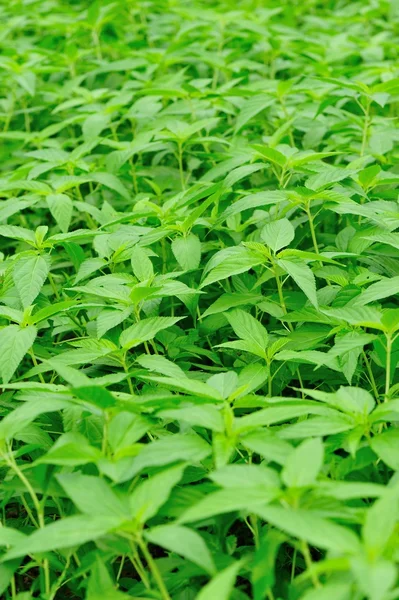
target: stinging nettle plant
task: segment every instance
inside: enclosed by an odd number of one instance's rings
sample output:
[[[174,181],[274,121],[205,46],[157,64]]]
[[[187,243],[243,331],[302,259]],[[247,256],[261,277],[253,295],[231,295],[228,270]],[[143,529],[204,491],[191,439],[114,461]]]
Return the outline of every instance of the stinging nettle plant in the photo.
[[[268,3],[197,0],[186,3],[158,0],[74,2],[24,0],[0,5],[0,18],[7,25],[0,37],[0,472],[0,596],[6,600],[124,600],[393,600],[399,597],[398,549],[399,491],[399,343],[398,6],[391,0]]]

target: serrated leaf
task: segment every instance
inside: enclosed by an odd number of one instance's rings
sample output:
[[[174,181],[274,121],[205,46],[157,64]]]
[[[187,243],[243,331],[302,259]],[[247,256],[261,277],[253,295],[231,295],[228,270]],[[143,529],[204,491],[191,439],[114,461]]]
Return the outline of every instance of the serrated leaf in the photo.
[[[127,350],[154,338],[158,332],[171,327],[182,319],[182,317],[153,317],[144,319],[124,330],[120,336],[119,341],[122,347]]]
[[[73,204],[70,198],[65,194],[49,194],[46,198],[47,203],[51,213],[63,233],[67,233],[71,222],[73,208]]]
[[[271,221],[264,226],[261,231],[261,239],[272,249],[274,253],[278,252],[282,248],[288,246],[295,236],[295,230],[294,228],[288,219],[284,218],[276,221]]]
[[[48,276],[49,270],[49,262],[44,257],[37,255],[21,257],[14,266],[13,273],[13,278],[22,304],[24,308],[30,306],[36,298]]]
[[[316,292],[316,284],[314,274],[306,263],[298,260],[297,261],[281,259],[277,262],[292,278],[298,286],[303,291],[315,308],[318,308],[318,302]]]
[[[0,352],[1,356],[0,367],[0,371],[3,383],[8,383],[12,377],[26,353],[29,351],[37,335],[37,329],[32,325],[25,327],[20,327],[17,325],[10,325],[0,330]]]

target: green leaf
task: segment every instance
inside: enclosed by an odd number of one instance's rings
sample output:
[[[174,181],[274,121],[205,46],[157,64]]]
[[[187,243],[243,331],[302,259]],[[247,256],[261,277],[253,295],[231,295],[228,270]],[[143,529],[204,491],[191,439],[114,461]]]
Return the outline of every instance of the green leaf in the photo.
[[[245,447],[270,461],[273,461],[283,466],[292,451],[292,446],[287,442],[279,438],[272,432],[265,430],[261,430],[247,434],[241,438],[242,443]]]
[[[63,233],[69,232],[68,231],[71,221],[73,209],[73,204],[70,198],[65,194],[49,194],[46,198],[47,203],[50,211],[57,223]]]
[[[78,308],[78,307],[75,301],[63,301],[50,305],[38,310],[30,317],[29,322],[34,325],[41,322],[46,320],[54,315],[62,312],[67,311],[72,308]]]
[[[399,429],[391,429],[375,436],[371,439],[370,444],[375,453],[390,467],[395,470],[399,470]]]
[[[13,278],[22,304],[24,308],[30,306],[36,298],[48,276],[49,270],[49,263],[44,257],[37,255],[30,255],[19,259],[14,266],[13,273]]]
[[[247,312],[239,309],[235,309],[225,314],[235,334],[240,338],[251,345],[259,356],[264,357],[265,355],[268,344],[269,337],[266,329],[260,322]]]
[[[282,481],[289,487],[301,487],[313,485],[322,467],[323,463],[324,448],[320,438],[315,438],[303,441],[289,456],[282,472]]]
[[[352,596],[352,585],[349,583],[331,583],[318,588],[307,591],[302,598],[302,600],[351,600]]]
[[[355,422],[351,419],[343,415],[341,417],[338,413],[334,416],[324,417],[316,417],[287,426],[279,433],[280,437],[287,439],[301,439],[306,437],[331,435],[347,431],[355,427]]]
[[[131,460],[129,465],[121,476],[120,482],[129,480],[142,470],[150,467],[167,465],[176,462],[183,462],[190,461],[197,463],[207,457],[211,452],[211,448],[207,442],[197,435],[192,434],[180,435],[176,434],[159,440],[158,440],[144,446],[138,455]]]
[[[116,517],[122,520],[129,518],[129,512],[127,502],[124,503],[113,491],[109,485],[104,480],[96,476],[84,475],[75,471],[75,473],[63,473],[57,475],[57,480],[65,491],[67,495],[81,512],[91,516],[111,516]]]
[[[198,237],[191,233],[185,237],[181,237],[175,238],[172,242],[172,251],[180,267],[185,271],[197,269],[200,263],[201,257],[201,243]]]
[[[0,362],[0,373],[4,384],[8,383],[11,379],[26,353],[29,351],[37,335],[37,329],[32,325],[25,327],[21,327],[17,325],[9,325],[0,330],[0,354],[2,358]]]
[[[144,319],[124,330],[120,336],[119,341],[123,349],[128,350],[141,344],[145,341],[153,339],[159,332],[172,326],[181,320],[184,317],[153,317]]]
[[[395,529],[399,514],[399,500],[397,490],[387,490],[382,497],[376,500],[372,507],[367,510],[366,517],[362,532],[366,550],[370,559],[374,560],[382,555]]]
[[[159,509],[167,500],[174,486],[178,483],[182,476],[186,465],[182,464],[165,470],[151,477],[147,480],[140,483],[130,496],[130,508],[133,519],[139,523],[143,524],[156,515]]]
[[[268,95],[264,94],[257,94],[247,99],[241,108],[236,121],[235,131],[236,135],[251,119],[273,103],[274,99]]]
[[[242,486],[236,487],[229,487],[225,489],[216,491],[206,496],[201,500],[189,508],[180,518],[180,523],[189,523],[204,520],[214,516],[237,511],[253,511],[259,505],[263,506],[272,501],[278,496],[279,492],[278,488],[274,488],[269,485],[265,486],[259,483],[260,485],[246,488]]]
[[[69,402],[61,398],[55,398],[51,396],[47,399],[43,393],[36,398],[30,399],[29,402],[25,402],[15,408],[4,417],[0,423],[0,440],[10,440],[23,430],[40,415],[61,410],[69,406]]]
[[[49,451],[37,461],[44,464],[71,466],[81,465],[98,461],[101,457],[101,451],[90,445],[83,435],[76,433],[69,432],[61,435]]]
[[[150,279],[154,276],[154,272],[152,263],[145,250],[140,247],[140,246],[135,245],[131,251],[131,259],[132,269],[134,274],[140,282]]]
[[[2,558],[6,561],[31,554],[40,553],[74,547],[98,539],[119,526],[121,522],[120,517],[108,516],[76,515],[78,516],[70,516],[47,525],[43,528],[38,530],[14,545],[10,551]]]
[[[238,274],[243,273],[262,263],[264,259],[242,246],[222,250],[215,255],[208,264],[204,272],[205,273],[209,272],[200,286],[202,288],[207,286],[213,283]]]
[[[101,339],[108,331],[124,322],[130,315],[132,311],[132,307],[127,307],[121,310],[117,309],[105,308],[98,316],[96,321],[97,325],[97,338]]]
[[[108,571],[101,559],[97,554],[95,563],[91,568],[91,573],[87,587],[87,591],[86,600],[128,600],[129,596],[116,589],[116,586],[112,580]]]
[[[212,556],[203,538],[196,532],[190,528],[179,525],[162,525],[145,531],[145,538],[152,543],[180,555],[189,560],[211,574],[215,574],[215,568]]]
[[[358,539],[354,533],[349,529],[334,523],[318,515],[314,512],[302,509],[294,510],[290,508],[283,508],[275,506],[268,506],[264,507],[256,507],[252,510],[261,518],[290,535],[298,539],[303,540],[319,548],[328,550],[334,552],[356,554],[360,549],[360,544]]]
[[[286,157],[279,151],[272,147],[268,147],[256,144],[252,146],[260,155],[263,158],[270,162],[279,166],[280,167],[284,167],[287,161]]]
[[[275,564],[279,548],[282,543],[286,541],[286,537],[280,532],[275,530],[271,530],[264,535],[253,559],[252,572],[251,576],[254,600],[263,600],[268,592],[275,585]]]
[[[216,597],[219,600],[229,600],[235,583],[236,578],[243,564],[243,561],[236,561],[219,573],[209,582],[203,587],[197,596],[195,600],[215,600]]]
[[[318,308],[318,302],[316,292],[316,284],[314,275],[310,268],[306,264],[305,262],[298,260],[294,261],[292,260],[278,259],[278,265],[289,274],[301,290],[303,291],[315,308]]]
[[[261,239],[271,248],[274,253],[278,252],[282,248],[288,246],[295,237],[295,230],[289,220],[285,218],[267,223],[261,230]]]

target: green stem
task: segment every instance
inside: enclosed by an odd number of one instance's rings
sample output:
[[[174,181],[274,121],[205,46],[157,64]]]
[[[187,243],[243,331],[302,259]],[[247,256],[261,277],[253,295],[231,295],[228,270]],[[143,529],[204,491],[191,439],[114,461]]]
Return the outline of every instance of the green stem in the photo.
[[[29,481],[19,467],[12,455],[10,447],[8,454],[1,452],[1,456],[9,467],[17,476],[26,488],[31,498],[37,514],[38,523],[40,528],[44,528],[45,524],[44,519],[44,514],[40,503],[35,491]],[[45,594],[48,596],[50,592],[51,585],[50,578],[49,563],[47,559],[44,559],[42,565],[44,576],[44,580]]]
[[[160,572],[148,549],[146,544],[144,540],[140,537],[137,538],[137,543],[141,550],[149,568],[156,582],[160,592],[162,600],[171,600],[171,598],[163,580]]]
[[[296,547],[295,546],[294,550],[291,568],[291,583],[293,582],[295,575],[296,566],[297,554],[298,551]]]
[[[275,264],[274,267],[274,272],[278,293],[279,299],[281,307],[282,308],[285,315],[287,314],[287,310],[285,302],[283,293],[281,280],[277,270],[277,266]]]
[[[370,99],[367,98],[366,104],[366,108],[364,111],[365,114],[364,121],[362,137],[361,153],[359,155],[363,157],[365,152],[367,141],[369,125],[370,118],[369,117],[370,107],[371,103]]]
[[[126,354],[123,359],[123,366],[124,370],[127,375],[127,380],[130,394],[133,395],[134,395],[134,390],[131,378],[128,373],[129,373],[129,371],[126,362]]]
[[[53,292],[57,299],[58,301],[60,298],[57,287],[55,284],[54,279],[51,273],[49,273],[48,276],[51,287]]]
[[[29,351],[29,353],[32,359],[32,361],[35,367],[37,367],[39,366],[32,348]],[[43,377],[42,373],[39,373],[38,375],[41,383],[45,383],[44,377]]]
[[[183,154],[182,143],[178,141],[178,160],[180,177],[181,185],[183,191],[185,190],[186,186],[185,187],[185,182],[183,166]]]
[[[363,349],[362,353],[364,361],[368,374],[371,386],[375,397],[378,402],[379,395],[378,388],[377,388],[375,380],[370,363],[366,353]]]
[[[271,365],[269,361],[267,362],[268,378],[268,397],[271,397],[272,395],[272,385],[273,379],[271,375]]]
[[[321,586],[320,582],[317,575],[313,571],[313,563],[311,558],[310,551],[308,545],[305,541],[301,541],[301,548],[304,558],[307,570],[311,571],[310,572],[310,576],[314,587],[316,588],[320,588]]]
[[[10,582],[11,588],[12,600],[15,600],[17,597],[17,593],[16,584],[15,575],[13,575]]]
[[[386,374],[385,383],[384,402],[387,402],[389,394],[391,377],[391,362],[392,342],[392,338],[390,335],[386,335],[387,344],[386,349]]]
[[[313,216],[311,212],[309,204],[307,204],[306,211],[308,218],[310,231],[314,248],[316,254],[319,254],[319,249],[317,241],[315,229],[314,224]]]

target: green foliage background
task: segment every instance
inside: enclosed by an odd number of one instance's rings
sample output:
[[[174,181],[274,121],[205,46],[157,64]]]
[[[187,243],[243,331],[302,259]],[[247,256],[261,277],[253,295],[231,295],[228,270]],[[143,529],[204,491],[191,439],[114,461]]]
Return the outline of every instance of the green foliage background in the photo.
[[[398,198],[399,4],[397,0],[211,1],[121,0],[109,1],[16,0],[0,2],[0,251],[0,416],[0,596],[6,600],[56,599],[119,600],[393,600],[399,597],[398,567],[399,431],[399,211]]]

